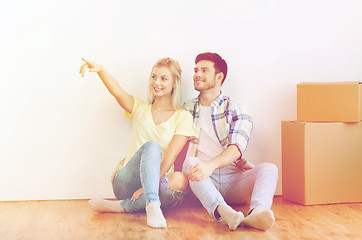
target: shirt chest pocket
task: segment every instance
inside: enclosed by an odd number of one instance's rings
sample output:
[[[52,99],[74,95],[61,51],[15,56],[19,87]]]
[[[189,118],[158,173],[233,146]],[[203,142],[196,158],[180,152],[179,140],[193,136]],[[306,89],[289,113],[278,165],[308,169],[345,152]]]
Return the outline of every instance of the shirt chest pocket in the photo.
[[[230,126],[231,126],[229,121],[229,123],[225,121],[224,124],[224,130],[222,138],[225,139],[227,139],[229,135],[230,130]]]
[[[219,119],[215,122],[214,123],[216,128],[216,132],[219,139],[222,145],[228,144],[227,143],[231,124],[229,123],[233,120],[231,118],[229,119],[228,117],[224,117],[224,118]]]

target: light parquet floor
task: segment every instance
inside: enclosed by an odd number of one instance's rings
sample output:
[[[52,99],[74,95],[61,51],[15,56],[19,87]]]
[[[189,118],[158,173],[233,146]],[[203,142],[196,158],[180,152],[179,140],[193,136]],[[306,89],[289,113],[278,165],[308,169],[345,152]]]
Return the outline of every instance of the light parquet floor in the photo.
[[[146,226],[146,213],[136,213],[132,214],[96,213],[89,209],[87,200],[51,201],[5,202],[0,202],[0,240],[17,239],[31,240],[54,239],[154,239],[160,240],[165,239],[203,239],[207,240],[214,239],[251,239],[255,240],[262,239],[314,239],[318,240],[333,239],[343,240],[350,239],[362,239],[362,203],[309,206],[303,206],[292,203],[277,196],[274,200],[273,209],[276,217],[276,221],[273,227],[265,232],[240,226],[236,231],[229,231],[226,225],[215,222],[200,205],[187,203],[176,209],[164,211],[168,225],[167,229],[153,229]],[[247,213],[248,205],[237,205],[233,208]]]

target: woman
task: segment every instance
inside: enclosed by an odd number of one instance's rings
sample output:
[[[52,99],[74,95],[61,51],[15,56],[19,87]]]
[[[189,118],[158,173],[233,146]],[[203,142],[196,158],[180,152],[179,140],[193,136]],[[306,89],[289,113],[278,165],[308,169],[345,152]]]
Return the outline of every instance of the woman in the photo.
[[[173,165],[177,156],[189,138],[194,136],[192,115],[181,107],[181,69],[177,61],[167,58],[158,61],[154,66],[151,73],[149,88],[149,100],[147,104],[138,98],[130,95],[122,89],[116,80],[101,65],[82,59],[86,63],[81,66],[80,73],[84,78],[84,72],[88,67],[90,72],[96,72],[106,87],[125,111],[125,117],[132,119],[133,127],[130,148],[126,157],[117,166],[112,175],[113,192],[119,201],[112,201],[101,199],[92,199],[88,202],[93,210],[100,212],[133,212],[146,209],[147,223],[152,228],[165,228],[167,224],[160,207],[175,207],[181,200],[187,188],[188,180],[182,172],[173,172]]]

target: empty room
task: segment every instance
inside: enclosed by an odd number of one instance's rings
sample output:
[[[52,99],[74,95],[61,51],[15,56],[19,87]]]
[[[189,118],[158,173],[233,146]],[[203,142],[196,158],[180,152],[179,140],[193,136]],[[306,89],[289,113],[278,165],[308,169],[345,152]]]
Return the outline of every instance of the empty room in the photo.
[[[135,1],[115,0],[99,1],[67,0],[61,1],[3,1],[0,10],[0,57],[2,71],[0,93],[0,239],[281,239],[362,239],[362,2],[358,0],[233,0]]]

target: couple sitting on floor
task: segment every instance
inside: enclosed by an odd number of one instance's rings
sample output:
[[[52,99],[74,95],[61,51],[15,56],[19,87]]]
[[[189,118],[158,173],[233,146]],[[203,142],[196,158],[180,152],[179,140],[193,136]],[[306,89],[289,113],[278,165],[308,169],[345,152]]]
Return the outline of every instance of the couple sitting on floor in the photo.
[[[271,207],[276,186],[278,173],[277,167],[270,163],[264,163],[254,166],[243,158],[252,128],[252,120],[247,111],[236,102],[223,94],[221,87],[227,75],[227,64],[217,53],[201,53],[196,57],[193,80],[195,90],[199,91],[199,96],[182,104],[181,95],[181,69],[177,61],[167,58],[159,60],[153,67],[150,78],[148,103],[130,94],[122,89],[117,81],[101,65],[85,60],[79,72],[83,75],[87,68],[92,72],[96,72],[106,87],[125,111],[125,116],[132,120],[133,128],[129,152],[126,156],[116,167],[112,175],[113,192],[118,200],[92,199],[88,202],[92,209],[99,212],[134,212],[146,209],[148,227],[165,228],[167,225],[161,209],[173,208],[180,204],[189,187],[211,216],[219,222],[225,221],[230,230],[234,230],[242,223],[246,226],[264,230],[270,228],[275,220]],[[182,172],[174,172],[174,161],[188,140],[190,141]],[[227,204],[238,204],[250,201],[250,209],[245,219],[242,212],[236,211]]]

